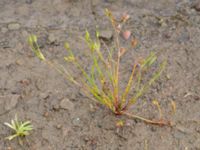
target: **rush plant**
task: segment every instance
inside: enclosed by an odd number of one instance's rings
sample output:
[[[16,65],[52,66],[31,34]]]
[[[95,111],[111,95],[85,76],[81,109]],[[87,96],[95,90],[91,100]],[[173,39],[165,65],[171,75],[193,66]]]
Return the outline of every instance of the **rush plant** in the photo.
[[[37,37],[34,35],[30,35],[28,39],[29,44],[36,56],[42,61],[46,63],[54,68],[59,72],[64,75],[67,79],[77,86],[81,88],[89,98],[105,106],[111,110],[114,114],[119,115],[125,115],[139,119],[149,123],[161,125],[169,125],[170,123],[161,119],[157,120],[152,120],[146,119],[142,117],[128,113],[128,111],[132,105],[134,105],[160,76],[166,65],[166,61],[163,61],[155,70],[155,63],[157,59],[157,55],[152,52],[149,56],[144,59],[138,59],[133,62],[131,72],[129,78],[125,82],[120,79],[123,74],[121,71],[121,61],[125,53],[129,50],[121,46],[120,40],[120,36],[123,35],[124,39],[128,40],[130,36],[130,31],[123,32],[122,27],[126,22],[129,18],[129,15],[125,14],[118,21],[109,10],[105,10],[106,14],[112,25],[114,32],[114,43],[112,47],[107,46],[103,40],[101,40],[99,32],[96,32],[96,37],[93,39],[87,30],[85,34],[84,40],[88,46],[89,52],[89,59],[90,65],[85,70],[85,67],[78,57],[77,58],[67,42],[64,46],[68,53],[68,55],[64,57],[64,60],[74,66],[74,68],[82,74],[79,78],[73,78],[76,73],[68,69],[64,69],[64,67],[56,64],[52,61],[44,57],[37,43]],[[131,40],[132,48],[137,44],[135,40]],[[124,89],[119,85],[124,82],[126,85]],[[151,69],[154,64],[154,70]],[[146,78],[148,74],[149,79]]]
[[[11,128],[14,132],[14,134],[7,137],[6,138],[6,139],[11,140],[17,137],[23,137],[29,135],[30,131],[33,130],[33,126],[32,126],[30,121],[24,121],[26,122],[18,121],[17,115],[16,117],[15,115],[15,119],[11,120],[11,123],[6,123],[8,122],[3,123],[8,127]]]

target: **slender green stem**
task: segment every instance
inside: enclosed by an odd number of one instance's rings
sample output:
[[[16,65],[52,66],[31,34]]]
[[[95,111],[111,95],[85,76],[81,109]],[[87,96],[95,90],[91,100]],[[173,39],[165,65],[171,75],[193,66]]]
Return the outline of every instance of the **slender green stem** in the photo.
[[[126,101],[127,96],[132,86],[133,82],[133,78],[135,71],[135,69],[137,65],[136,63],[133,67],[132,72],[129,79],[128,83],[125,90],[122,95],[121,100],[122,100],[122,104],[124,104]]]
[[[73,79],[72,75],[70,75],[70,73],[66,70],[65,70],[62,68],[58,68],[57,65],[56,65],[52,62],[48,60],[43,61],[48,65],[53,68],[66,78],[66,79],[70,81],[76,85],[80,86],[80,84],[76,81]]]

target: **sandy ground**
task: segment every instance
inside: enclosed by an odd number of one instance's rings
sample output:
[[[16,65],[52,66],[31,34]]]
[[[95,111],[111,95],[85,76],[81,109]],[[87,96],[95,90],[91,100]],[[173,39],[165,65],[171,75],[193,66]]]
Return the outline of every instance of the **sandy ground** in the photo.
[[[200,67],[200,2],[189,0],[72,0],[0,0],[0,149],[3,150],[143,150],[200,150]],[[138,39],[140,45],[135,49],[131,49],[123,63],[129,65],[136,55],[146,56],[150,51],[162,52],[159,57],[160,60],[168,59],[168,65],[162,76],[149,92],[142,97],[132,109],[133,113],[139,114],[148,118],[153,118],[157,117],[157,111],[151,101],[156,98],[160,103],[163,109],[165,117],[174,122],[174,128],[148,125],[142,122],[125,117],[114,116],[109,110],[93,102],[82,94],[79,89],[72,86],[66,81],[55,71],[35,58],[27,44],[27,36],[31,33],[36,34],[39,38],[40,45],[46,56],[55,59],[63,64],[63,57],[66,53],[63,47],[63,42],[68,41],[77,52],[80,57],[84,57],[83,43],[78,40],[79,36],[83,35],[86,28],[93,34],[97,25],[102,30],[111,30],[110,26],[104,14],[104,8],[109,8],[115,16],[119,17],[123,12],[129,13],[131,17],[126,28],[132,31],[132,36]],[[7,122],[14,118],[16,113],[21,120],[31,120],[34,126],[34,132],[24,140],[24,145],[20,146],[17,140],[9,141],[4,139],[12,132],[2,123]],[[170,116],[170,100],[176,101],[177,111],[174,116]],[[116,128],[115,125],[118,120],[122,120],[126,122],[122,128]]]

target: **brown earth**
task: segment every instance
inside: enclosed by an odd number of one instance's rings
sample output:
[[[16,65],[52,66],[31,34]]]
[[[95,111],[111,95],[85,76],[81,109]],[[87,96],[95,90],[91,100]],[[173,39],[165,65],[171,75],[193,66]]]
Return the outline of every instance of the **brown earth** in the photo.
[[[200,150],[200,47],[200,4],[198,1],[184,0],[84,0],[1,0],[0,3],[0,150],[77,150],[81,149],[90,150],[161,150]],[[84,57],[83,44],[78,37],[84,34],[86,28],[93,34],[97,25],[101,30],[105,29],[111,31],[110,26],[104,15],[104,8],[109,8],[115,16],[119,17],[122,13],[127,12],[131,16],[126,28],[132,31],[132,36],[138,39],[140,45],[135,49],[131,49],[122,63],[129,65],[133,60],[136,55],[146,56],[152,50],[157,52],[162,51],[159,60],[168,59],[168,66],[160,79],[144,97],[140,99],[132,109],[133,113],[150,118],[157,118],[157,111],[151,102],[154,98],[160,102],[166,118],[174,122],[174,127],[160,127],[146,124],[140,121],[125,117],[114,116],[109,110],[93,102],[82,94],[79,89],[72,86],[66,81],[55,71],[35,58],[27,44],[27,36],[31,33],[38,35],[41,47],[47,57],[54,58],[62,63],[63,57],[66,54],[63,45],[64,41],[68,41],[80,56]],[[16,113],[21,120],[31,120],[34,126],[34,131],[24,141],[23,146],[20,146],[17,140],[9,141],[4,139],[12,132],[2,123],[7,122],[14,118]],[[170,116],[170,100],[176,101],[177,111],[174,116]],[[126,122],[122,128],[116,128],[115,124],[118,120],[122,120]]]

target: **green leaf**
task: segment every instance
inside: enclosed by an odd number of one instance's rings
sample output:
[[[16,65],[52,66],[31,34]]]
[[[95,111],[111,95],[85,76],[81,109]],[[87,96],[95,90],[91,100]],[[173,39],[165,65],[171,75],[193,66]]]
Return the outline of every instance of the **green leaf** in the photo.
[[[64,46],[66,50],[70,50],[70,47],[68,43],[66,41],[64,45]]]
[[[99,38],[100,33],[98,32],[100,31],[96,31],[96,38]]]
[[[64,60],[68,62],[74,62],[75,60],[76,59],[72,56],[67,56],[69,57],[64,57]]]
[[[3,124],[5,125],[14,130],[15,130],[15,127],[10,124],[6,122]]]
[[[24,121],[26,122],[18,121],[17,117],[16,115],[14,120],[11,120],[11,124],[10,124],[6,122],[4,124],[10,128],[14,130],[15,130],[15,134],[7,137],[6,139],[11,140],[16,137],[19,136],[24,136],[29,134],[29,131],[33,130],[33,126],[32,126],[30,121]]]
[[[18,136],[19,135],[16,134],[6,137],[6,139],[11,140]]]
[[[35,35],[31,35],[28,37],[28,41],[29,45],[32,45],[32,43],[37,43],[37,36]]]
[[[91,42],[91,40],[89,32],[86,30],[85,36],[85,40],[88,42]]]
[[[28,42],[32,49],[32,50],[35,54],[40,60],[45,60],[45,58],[41,51],[40,51],[39,47],[37,43],[37,39],[36,35],[30,35],[28,38]]]

